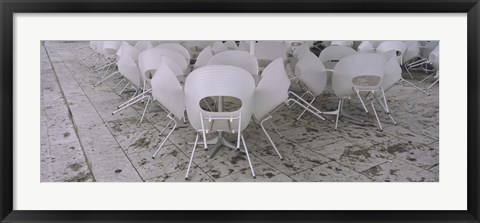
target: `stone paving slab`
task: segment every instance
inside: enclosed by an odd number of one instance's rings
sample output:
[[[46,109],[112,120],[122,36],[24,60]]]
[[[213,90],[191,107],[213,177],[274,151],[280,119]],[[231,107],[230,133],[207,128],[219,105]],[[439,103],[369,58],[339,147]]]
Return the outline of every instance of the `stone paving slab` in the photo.
[[[212,158],[208,158],[213,149],[204,150],[200,137],[188,179],[184,179],[193,146],[187,143],[194,141],[196,132],[189,125],[188,120],[179,122],[178,126],[155,159],[151,157],[170,129],[160,136],[160,132],[169,122],[165,112],[156,101],[149,105],[142,124],[140,118],[145,104],[139,103],[127,109],[123,114],[111,115],[117,106],[130,98],[132,93],[117,94],[122,87],[114,88],[120,79],[115,77],[95,87],[101,75],[95,72],[80,59],[91,53],[90,48],[76,49],[89,42],[75,42],[47,41],[41,48],[41,82],[42,86],[41,99],[41,181],[109,181],[186,182],[210,182],[214,181],[231,182],[361,182],[377,181],[414,182],[439,181],[439,100],[438,85],[434,86],[427,95],[402,82],[386,91],[387,100],[392,116],[398,124],[394,125],[386,114],[378,112],[384,131],[379,130],[372,112],[366,114],[357,98],[345,103],[344,109],[354,116],[365,121],[361,122],[342,117],[339,121],[339,129],[334,131],[335,115],[325,115],[325,122],[306,112],[298,121],[297,118],[304,109],[294,105],[290,107],[283,105],[273,114],[272,122],[278,129],[282,137],[277,134],[269,122],[264,123],[266,128],[284,159],[280,159],[260,128],[253,121],[243,133],[257,177],[253,179],[245,154],[241,151],[223,148]],[[328,89],[317,97],[313,105],[323,111],[337,110],[338,98]],[[430,81],[418,82],[425,75],[413,73],[416,80],[408,80],[424,88],[430,85]],[[293,82],[290,89],[300,94],[302,90],[299,84]],[[227,140],[236,144],[236,134],[225,134]],[[226,100],[227,107],[235,107],[236,103]],[[208,134],[207,139],[212,139],[217,134]]]

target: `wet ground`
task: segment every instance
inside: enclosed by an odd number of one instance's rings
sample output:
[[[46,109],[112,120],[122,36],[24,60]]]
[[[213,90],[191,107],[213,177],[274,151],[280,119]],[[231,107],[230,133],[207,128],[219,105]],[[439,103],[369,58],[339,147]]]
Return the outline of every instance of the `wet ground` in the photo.
[[[143,122],[139,122],[143,109],[142,104],[130,107],[122,114],[111,115],[118,105],[129,99],[132,93],[116,94],[121,89],[114,86],[120,79],[114,78],[96,87],[92,86],[101,78],[80,60],[90,53],[89,48],[77,49],[88,42],[45,42],[41,49],[41,182],[59,181],[76,182],[129,182],[133,181],[208,182],[220,181],[225,182],[249,181],[270,182],[410,182],[439,181],[439,86],[435,85],[428,96],[405,83],[399,83],[386,92],[392,116],[398,124],[394,126],[388,116],[380,112],[379,116],[384,130],[379,130],[373,113],[366,114],[357,98],[345,103],[345,110],[364,122],[341,117],[339,123],[338,130],[334,130],[334,116],[324,116],[328,119],[323,121],[308,113],[297,121],[297,117],[303,110],[297,106],[282,106],[273,116],[273,122],[281,135],[276,134],[269,122],[266,127],[284,159],[280,160],[260,128],[252,121],[244,133],[253,166],[257,177],[252,177],[245,154],[240,151],[223,148],[212,158],[207,157],[211,152],[201,146],[197,148],[188,181],[184,178],[192,148],[188,143],[195,140],[195,131],[187,124],[181,123],[156,157],[152,160],[152,155],[165,136],[159,134],[169,120],[157,101],[150,106]],[[323,111],[335,110],[339,100],[328,88],[313,104]],[[408,80],[423,88],[430,85],[430,81],[419,83],[424,74],[414,74],[415,80]],[[227,139],[236,142],[236,135],[226,134]],[[295,83],[291,85],[293,90],[299,89]],[[216,135],[211,133],[206,138],[212,138]]]

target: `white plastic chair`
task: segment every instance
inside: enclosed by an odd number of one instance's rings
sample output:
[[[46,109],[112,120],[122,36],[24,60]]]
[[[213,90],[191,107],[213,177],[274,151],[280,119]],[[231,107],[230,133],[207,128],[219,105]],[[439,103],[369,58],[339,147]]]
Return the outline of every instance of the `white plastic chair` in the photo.
[[[341,46],[348,47],[352,48],[353,44],[353,41],[331,41],[330,46]]]
[[[337,46],[330,46],[322,50],[319,55],[321,62],[337,62],[343,58],[350,55],[354,54],[357,52],[355,50],[349,47],[336,45]]]
[[[336,119],[335,130],[338,126],[338,121],[340,116],[347,116],[343,111],[343,100],[348,99],[355,95],[358,97],[364,109],[368,114],[368,111],[362,98],[360,92],[367,92],[374,93],[380,90],[384,97],[384,92],[382,86],[386,61],[387,57],[383,54],[367,53],[361,53],[348,56],[340,60],[335,67],[335,68],[332,78],[332,85],[334,93],[340,98],[337,110],[332,112],[324,112],[324,114],[332,114],[336,115]],[[380,129],[383,130],[372,100],[370,102],[374,112]]]
[[[255,44],[255,51],[254,55],[257,59],[260,67],[266,67],[269,63],[278,58],[282,58],[284,60],[288,59],[287,58],[287,48],[284,43],[280,42],[272,41],[260,41],[256,43]]]
[[[196,59],[196,61],[194,65],[193,64],[193,69],[196,69],[203,66],[206,66],[211,58],[213,57],[213,54],[211,46],[207,46],[199,53]]]
[[[187,64],[190,64],[191,57],[190,53],[185,47],[178,43],[163,43],[158,45],[154,48],[165,48],[174,50],[181,54],[184,57]]]
[[[215,54],[225,51],[229,50],[228,49],[222,41],[214,41],[216,42],[212,43],[211,48],[212,46],[212,52]]]
[[[383,41],[385,42],[381,42],[376,49],[376,52],[381,53],[385,53],[389,51],[394,51],[396,52],[396,56],[400,64],[403,64],[403,60],[404,54],[407,48],[406,44],[404,42],[400,41]]]
[[[435,68],[435,72],[434,72],[436,80],[428,87],[427,86],[427,90],[434,86],[439,80],[439,46],[438,46],[430,53],[429,57],[429,61],[431,65]]]
[[[227,48],[229,50],[238,50],[238,47],[235,41],[231,40],[224,42],[224,44]]]
[[[370,41],[362,41],[357,48],[357,52],[366,53],[371,53],[375,52],[375,50]]]
[[[152,89],[152,96],[155,100],[159,102],[161,106],[168,114],[167,116],[170,120],[160,133],[161,136],[165,130],[173,123],[171,130],[163,140],[160,144],[158,148],[152,156],[153,160],[168,139],[172,133],[176,128],[178,122],[184,118],[185,110],[185,101],[184,92],[183,88],[176,77],[175,73],[164,63],[157,68],[156,72],[151,81]]]
[[[230,65],[242,68],[249,72],[250,74],[254,76],[258,76],[258,64],[257,60],[254,56],[247,52],[238,50],[230,50],[228,51],[224,51],[214,55],[210,60],[209,59],[208,65]]]
[[[127,42],[123,41],[120,46],[116,53],[115,62],[109,66],[113,66],[116,62],[118,68],[118,61],[121,55],[124,54],[129,55],[135,63],[137,63],[139,51],[134,47],[128,44]],[[119,73],[118,70],[113,72],[106,76],[104,75],[102,79],[93,86],[97,86],[100,84],[113,77]],[[115,88],[122,83],[123,83],[124,80],[121,81],[115,85]],[[108,71],[108,70],[109,69],[105,70]]]
[[[286,73],[284,65],[282,58],[278,58],[269,64],[264,70],[262,79],[259,83],[255,90],[254,105],[254,118],[259,121],[261,127],[271,144],[274,149],[280,158],[283,159],[277,148],[266,130],[264,126],[264,122],[272,119],[271,113],[273,113],[277,107],[288,101],[288,90],[290,85],[290,81]],[[272,122],[271,125],[276,129]]]
[[[239,44],[238,48],[239,50],[249,52],[250,50],[250,48],[249,41],[240,41]]]
[[[133,46],[136,48],[141,52],[145,50],[153,48],[153,46],[151,42],[152,41],[139,41]]]
[[[316,99],[324,90],[326,86],[327,82],[327,72],[322,61],[311,52],[306,50],[304,54],[301,58],[297,63],[295,67],[295,72],[296,80],[301,82],[302,86],[306,92],[301,95],[297,95],[297,94],[293,92],[289,92],[296,98],[296,101],[303,105],[304,109],[302,113],[297,117],[298,121],[307,110],[321,119],[326,120],[321,116],[322,112],[312,105]],[[307,102],[303,97],[308,94],[312,97],[311,101]]]
[[[206,133],[211,132],[225,131],[238,134],[237,139],[237,148],[240,148],[240,139],[242,141],[252,174],[255,178],[255,175],[242,132],[246,128],[250,121],[253,110],[253,97],[255,89],[255,84],[251,75],[246,71],[238,67],[226,65],[209,65],[197,69],[188,75],[185,84],[185,100],[187,116],[190,123],[197,133],[186,175],[187,178],[194,155],[198,139],[199,132],[203,133],[204,145],[207,149],[206,140]],[[235,97],[241,101],[241,106],[237,111],[223,112],[211,112],[203,110],[200,106],[200,103],[204,98],[213,96],[224,96]]]

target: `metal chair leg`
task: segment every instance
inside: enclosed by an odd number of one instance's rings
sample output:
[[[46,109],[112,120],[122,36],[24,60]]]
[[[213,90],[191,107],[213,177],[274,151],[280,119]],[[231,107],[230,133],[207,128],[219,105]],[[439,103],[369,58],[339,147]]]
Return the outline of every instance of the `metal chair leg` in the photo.
[[[274,149],[280,158],[282,161],[283,159],[283,157],[282,157],[274,143],[266,130],[263,125],[264,122],[270,119],[272,119],[272,116],[270,116],[266,118],[261,121],[260,125],[263,131],[267,137],[267,138]]]
[[[172,117],[169,115],[171,114],[167,115],[167,117],[171,119],[174,123],[174,125],[171,130],[166,137],[161,143],[159,147],[156,151],[152,156],[152,159],[155,159],[155,157],[160,150],[163,146],[164,144],[168,139],[172,133],[175,129],[177,125],[177,124],[176,120]],[[172,122],[169,122],[169,125],[166,126],[169,126],[170,124]]]
[[[245,151],[249,165],[254,179],[255,178],[256,178],[252,164],[250,158],[248,151],[248,149],[245,143],[244,137],[242,133],[241,136],[242,141]]]
[[[382,127],[378,116],[374,105],[372,100],[371,102],[370,100],[371,105],[373,110],[379,126],[380,130],[383,131],[383,128]]]
[[[194,155],[198,140],[199,136],[198,132],[197,132],[195,140],[190,158],[187,170],[185,177],[186,181],[188,178],[188,176],[190,169],[193,159]]]

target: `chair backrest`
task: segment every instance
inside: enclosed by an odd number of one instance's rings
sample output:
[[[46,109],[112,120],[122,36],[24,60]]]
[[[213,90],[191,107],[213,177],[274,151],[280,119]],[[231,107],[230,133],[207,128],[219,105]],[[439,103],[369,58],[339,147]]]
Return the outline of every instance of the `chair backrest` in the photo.
[[[211,48],[212,46],[212,52],[215,54],[225,51],[229,50],[228,49],[222,41],[214,41],[216,42],[212,43]]]
[[[389,51],[395,51],[397,55],[397,58],[401,65],[402,63],[403,65],[403,57],[407,47],[405,43],[401,41],[383,41],[385,42],[381,42],[376,49],[376,52],[383,53],[385,53]]]
[[[300,81],[310,90],[313,94],[318,95],[323,92],[326,86],[327,80],[327,72],[322,61],[311,52],[306,50],[304,54],[301,58],[296,64],[295,69],[295,74]]]
[[[228,51],[224,51],[214,55],[210,60],[209,59],[208,65],[230,65],[242,68],[249,72],[250,74],[254,75],[258,75],[258,62],[256,58],[254,56],[247,52],[238,50],[230,50]]]
[[[356,53],[357,52],[353,49],[349,47],[343,46],[329,46],[321,51],[319,57],[322,62],[337,61],[338,61],[345,57]]]
[[[411,42],[407,43],[406,42],[407,48],[405,51],[403,58],[403,62],[405,63],[413,59],[419,55],[420,51],[420,43],[417,41],[409,41]]]
[[[330,46],[343,46],[352,48],[353,44],[353,41],[331,41]]]
[[[166,109],[175,116],[176,119],[179,120],[184,116],[185,106],[184,99],[185,101],[184,91],[178,80],[175,75],[172,71],[166,64],[161,64],[158,68],[156,72],[151,81],[152,89],[152,96]]]
[[[164,48],[154,48],[145,50],[139,54],[138,61],[139,68],[141,73],[142,81],[149,80],[153,74],[155,74],[157,68],[165,61],[172,71],[178,76],[185,74],[187,66],[186,61],[185,63],[184,57],[177,52],[173,50]],[[161,57],[166,57],[170,59],[164,59]],[[178,67],[173,66],[174,64]]]
[[[163,43],[158,45],[154,48],[165,48],[174,50],[181,54],[183,57],[184,55],[185,61],[188,63],[186,64],[190,64],[190,61],[191,57],[190,53],[185,47],[178,43]]]
[[[372,43],[373,48],[375,48],[376,49],[381,42],[384,42],[381,40],[370,40],[371,45]]]
[[[370,41],[362,41],[357,48],[357,52],[366,53],[371,53],[375,52],[375,50]]]
[[[397,59],[395,54],[387,53],[385,56],[387,61],[385,64],[384,71],[384,75],[382,83],[382,87],[384,88],[384,91],[386,91],[396,84],[398,81],[402,79],[402,69]]]
[[[272,62],[264,69],[261,80],[257,86],[255,90],[254,103],[254,116],[257,120],[261,120],[277,107],[288,99],[288,90],[291,83],[286,73],[284,64],[282,58],[278,58]]]
[[[264,67],[274,60],[280,57],[285,60],[287,57],[287,49],[286,45],[282,42],[270,41],[260,41],[256,43],[255,44],[255,52],[254,54],[257,59],[258,60],[261,67]]]
[[[121,41],[103,41],[102,50],[102,54],[106,57],[110,58],[115,56],[117,52],[120,47],[121,43]]]
[[[152,41],[139,41],[133,46],[136,48],[141,52],[145,50],[153,48],[153,46],[151,42]]]
[[[196,69],[203,66],[207,65],[209,61],[213,56],[213,54],[211,46],[207,46],[200,52],[196,59],[196,61],[194,65],[193,66],[194,69]]]
[[[224,44],[227,48],[229,50],[238,50],[238,47],[235,41],[231,40],[224,42]]]
[[[131,57],[136,63],[138,60],[138,56],[140,52],[138,49],[130,45],[128,42],[124,41],[123,41],[120,46],[119,50],[117,52],[117,62],[122,53],[125,53],[131,56]]]
[[[154,48],[143,51],[139,55],[139,67],[142,73],[146,73],[146,71],[158,68],[161,57],[165,56],[173,60],[182,71],[182,75],[186,72],[188,65],[182,55],[176,51],[171,49],[163,48]],[[156,72],[154,71],[151,73],[153,74]]]
[[[139,69],[137,65],[128,53],[124,51],[121,55],[117,63],[118,70],[120,74],[129,80],[132,84],[138,88],[142,88],[142,81]]]
[[[431,52],[439,45],[439,41],[429,41],[422,47],[421,48],[421,54],[424,58],[428,58]]]
[[[360,53],[358,54],[351,55],[341,59],[336,65],[332,77],[332,87],[335,94],[339,97],[349,97],[355,93],[353,90],[354,86],[371,89],[379,88],[383,80],[385,63],[387,59],[384,54],[372,53]]]
[[[185,102],[188,119],[193,128],[198,131],[201,130],[201,124],[200,113],[204,118],[211,117],[237,117],[241,115],[241,122],[240,126],[241,130],[245,129],[250,121],[253,111],[253,97],[255,89],[255,85],[253,77],[245,70],[234,66],[224,65],[210,65],[196,69],[188,75],[185,84]],[[240,100],[242,104],[238,110],[229,112],[210,112],[203,110],[200,106],[200,102],[207,97],[214,97],[217,96],[225,96],[234,97]],[[230,123],[233,130],[239,128],[239,119]],[[211,122],[205,121],[205,128],[210,128]],[[223,130],[221,129],[211,129],[214,131]]]
[[[439,46],[437,46],[430,54],[428,59],[429,59],[430,62],[432,62],[432,64],[438,71],[439,69]]]

